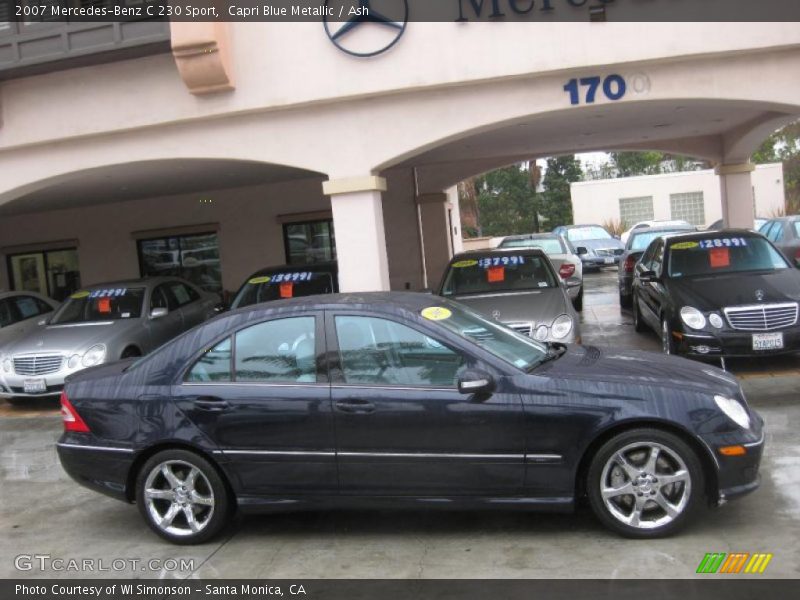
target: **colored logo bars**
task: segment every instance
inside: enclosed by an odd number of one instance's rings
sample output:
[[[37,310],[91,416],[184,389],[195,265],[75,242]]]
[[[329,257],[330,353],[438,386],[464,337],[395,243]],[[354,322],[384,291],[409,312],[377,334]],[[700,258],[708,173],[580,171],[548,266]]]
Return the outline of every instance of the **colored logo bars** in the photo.
[[[756,553],[752,554],[748,553],[706,553],[699,565],[696,572],[706,574],[737,574],[741,573],[758,574],[764,573],[773,556],[771,553]]]

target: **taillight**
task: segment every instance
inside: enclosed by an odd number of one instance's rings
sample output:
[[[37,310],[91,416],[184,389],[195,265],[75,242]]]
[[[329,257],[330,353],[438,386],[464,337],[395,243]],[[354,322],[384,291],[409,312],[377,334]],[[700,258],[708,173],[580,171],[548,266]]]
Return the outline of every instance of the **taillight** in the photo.
[[[566,279],[570,277],[574,274],[575,270],[575,265],[570,263],[564,262],[566,263],[562,263],[559,269],[559,274],[562,279]]]
[[[90,429],[83,420],[76,410],[69,401],[65,391],[62,391],[60,399],[62,417],[65,431],[85,433],[89,433]]]
[[[636,262],[636,258],[633,256],[628,256],[625,260],[623,267],[624,272],[629,273],[633,272]]]

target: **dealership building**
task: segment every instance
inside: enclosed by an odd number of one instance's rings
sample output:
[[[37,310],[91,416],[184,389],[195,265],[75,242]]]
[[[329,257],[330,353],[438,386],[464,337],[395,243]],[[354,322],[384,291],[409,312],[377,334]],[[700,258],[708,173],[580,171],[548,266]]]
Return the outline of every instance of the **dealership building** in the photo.
[[[365,21],[340,38],[320,21],[203,23],[152,21],[124,23],[15,22],[0,16],[0,289],[34,289],[60,299],[81,285],[161,273],[180,274],[211,290],[235,290],[250,273],[264,266],[337,259],[342,291],[421,289],[436,284],[449,257],[462,247],[456,184],[465,178],[523,160],[568,153],[622,150],[655,150],[692,156],[715,164],[714,171],[702,175],[728,225],[753,226],[753,183],[759,176],[749,157],[771,132],[800,117],[800,30],[795,23],[686,23],[560,22],[458,19],[459,3],[454,0],[452,21],[407,23],[401,30]],[[670,198],[653,197],[653,211],[669,206]]]

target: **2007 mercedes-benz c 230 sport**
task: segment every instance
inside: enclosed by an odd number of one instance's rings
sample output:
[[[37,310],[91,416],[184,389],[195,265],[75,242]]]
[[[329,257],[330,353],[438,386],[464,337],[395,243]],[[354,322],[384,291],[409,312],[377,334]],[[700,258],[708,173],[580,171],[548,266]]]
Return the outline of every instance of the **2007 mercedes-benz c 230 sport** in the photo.
[[[319,296],[277,301],[226,313],[184,334],[145,358],[90,368],[69,378],[62,399],[65,430],[56,447],[65,470],[80,484],[136,505],[154,532],[175,543],[198,543],[218,534],[235,510],[247,512],[341,506],[569,510],[585,496],[602,523],[626,536],[645,538],[673,533],[707,501],[713,505],[756,489],[763,442],[762,419],[748,407],[738,382],[722,370],[675,357],[540,342],[520,334],[457,303],[425,294],[378,293]]]

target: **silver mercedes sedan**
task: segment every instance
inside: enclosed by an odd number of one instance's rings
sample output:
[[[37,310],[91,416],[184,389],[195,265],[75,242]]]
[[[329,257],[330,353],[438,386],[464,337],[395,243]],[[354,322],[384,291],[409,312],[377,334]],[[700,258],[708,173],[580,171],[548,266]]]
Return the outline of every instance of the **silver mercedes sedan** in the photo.
[[[539,248],[511,248],[468,252],[457,255],[451,259],[437,292],[439,295],[456,300],[490,317],[523,334],[542,342],[580,343],[580,327],[578,315],[568,295],[566,284],[557,274],[551,262],[543,250]]]
[[[213,316],[220,306],[218,295],[202,291],[189,282],[177,278],[159,277],[109,283],[88,287],[73,293],[41,327],[30,330],[28,334],[5,347],[0,370],[4,383],[0,395],[13,404],[23,403],[25,399],[60,395],[66,377],[80,370],[103,363],[144,355],[179,334]]]

